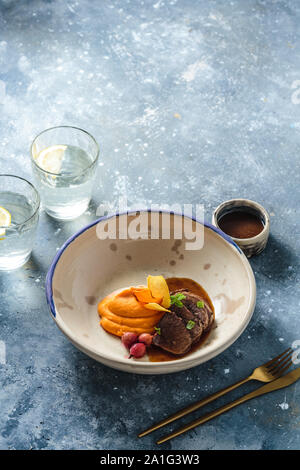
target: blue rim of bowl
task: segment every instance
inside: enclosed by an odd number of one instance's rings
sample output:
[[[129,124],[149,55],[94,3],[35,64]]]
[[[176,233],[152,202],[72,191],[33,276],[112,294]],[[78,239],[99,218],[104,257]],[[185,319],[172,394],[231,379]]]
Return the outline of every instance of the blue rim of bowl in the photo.
[[[118,212],[100,218],[92,222],[78,231],[67,240],[58,251],[55,256],[48,271],[46,278],[46,293],[47,303],[54,318],[56,317],[56,312],[54,303],[53,298],[53,294],[52,283],[55,270],[57,264],[65,249],[83,233],[88,230],[95,225],[101,222],[109,219],[115,217],[126,215],[131,215],[135,214],[139,212],[148,212],[169,213],[176,216],[183,216],[193,220],[194,222],[199,223],[210,229],[218,234],[230,244],[234,246],[241,255],[243,254],[242,250],[239,247],[232,239],[231,237],[226,234],[221,230],[210,223],[198,220],[197,218],[174,212],[163,210],[151,211],[151,209],[137,209],[137,210]]]

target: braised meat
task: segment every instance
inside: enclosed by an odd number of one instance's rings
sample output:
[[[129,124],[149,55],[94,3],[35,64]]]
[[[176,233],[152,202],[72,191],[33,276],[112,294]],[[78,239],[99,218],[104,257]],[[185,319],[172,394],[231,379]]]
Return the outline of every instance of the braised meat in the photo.
[[[171,353],[178,355],[184,354],[189,351],[192,345],[200,340],[201,336],[211,328],[214,320],[214,315],[212,309],[205,299],[185,289],[182,289],[171,292],[171,298],[177,297],[180,300],[173,302],[170,308],[171,312],[164,315],[157,326],[157,332],[154,336],[153,341],[154,344]]]
[[[189,350],[191,346],[191,336],[186,328],[186,325],[182,318],[173,313],[166,312],[160,321],[158,325],[158,333],[154,334],[153,343],[158,346],[167,351],[171,352],[175,354],[183,354]]]

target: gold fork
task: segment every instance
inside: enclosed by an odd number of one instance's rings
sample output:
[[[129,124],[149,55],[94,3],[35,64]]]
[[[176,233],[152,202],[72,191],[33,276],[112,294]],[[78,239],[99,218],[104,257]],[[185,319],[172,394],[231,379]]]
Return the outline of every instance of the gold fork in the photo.
[[[142,437],[186,415],[200,408],[218,398],[235,389],[245,383],[251,380],[256,380],[262,382],[270,382],[280,377],[292,364],[290,360],[293,352],[292,348],[288,348],[286,351],[269,361],[253,370],[253,372],[247,377],[230,386],[219,391],[202,400],[195,402],[147,429],[139,434],[138,437]]]

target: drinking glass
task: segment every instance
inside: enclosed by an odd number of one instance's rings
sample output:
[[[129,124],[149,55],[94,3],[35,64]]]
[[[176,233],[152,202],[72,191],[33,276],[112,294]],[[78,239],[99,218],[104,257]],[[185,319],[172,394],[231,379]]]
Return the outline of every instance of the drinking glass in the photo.
[[[34,140],[31,147],[31,158],[33,171],[35,178],[36,184],[40,193],[42,202],[46,212],[51,216],[57,219],[73,219],[81,215],[87,208],[91,198],[93,184],[96,171],[99,154],[99,148],[95,139],[87,132],[79,128],[67,126],[60,126],[48,129],[39,134]]]
[[[40,198],[38,193],[34,186],[29,182],[21,177],[10,175],[0,175],[0,270],[9,270],[17,268],[23,265],[29,259],[32,249],[39,216]]]

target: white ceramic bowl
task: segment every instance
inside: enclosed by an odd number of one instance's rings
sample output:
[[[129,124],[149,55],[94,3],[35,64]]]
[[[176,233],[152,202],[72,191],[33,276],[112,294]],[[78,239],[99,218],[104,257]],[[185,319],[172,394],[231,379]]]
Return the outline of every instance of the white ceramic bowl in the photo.
[[[103,217],[84,228],[69,239],[57,253],[47,275],[46,288],[47,299],[53,318],[60,329],[77,348],[96,360],[108,366],[128,372],[146,374],[159,374],[175,372],[196,366],[218,355],[232,344],[242,333],[251,318],[255,306],[256,296],[256,288],[254,276],[248,260],[231,238],[212,225],[189,219],[191,223],[204,228],[204,247],[197,251],[185,249],[185,240],[163,239],[132,239],[100,240],[96,232],[107,222],[107,218]],[[97,311],[97,303],[110,292],[133,285],[144,284],[148,274],[156,275],[161,274],[167,277],[188,277],[202,285],[208,293],[215,307],[215,326],[206,340],[198,349],[177,360],[162,362],[150,362],[147,357],[137,360],[127,358],[128,354],[121,343],[120,339],[105,332],[99,325],[99,317]],[[113,216],[127,227],[136,217],[135,212]],[[182,215],[171,214],[171,224],[178,227],[182,225]],[[150,224],[159,224],[161,212],[159,218]]]

